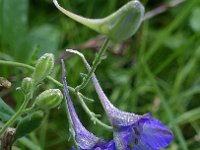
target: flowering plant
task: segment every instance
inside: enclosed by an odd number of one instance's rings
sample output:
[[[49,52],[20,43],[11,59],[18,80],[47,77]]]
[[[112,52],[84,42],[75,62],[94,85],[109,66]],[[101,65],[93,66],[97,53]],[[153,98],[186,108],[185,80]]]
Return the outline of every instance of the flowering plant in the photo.
[[[198,43],[192,43],[199,40],[199,15],[198,0],[189,1],[181,0],[174,0],[161,4],[156,8],[147,12],[151,7],[158,4],[151,1],[130,0],[122,6],[123,1],[110,0],[105,3],[101,1],[66,1],[56,0],[36,2],[30,2],[26,0],[1,0],[0,31],[0,107],[0,149],[4,150],[19,149],[28,149],[35,150],[50,149],[111,150],[134,150],[189,149],[195,149],[199,147],[198,123],[200,110],[194,101],[199,88],[197,83],[199,72],[197,68],[200,54]],[[68,52],[80,55],[87,69],[86,73],[81,73],[81,83],[77,75],[82,67],[76,58],[70,56]],[[84,39],[91,36],[86,28],[78,28],[74,22],[75,21],[93,30],[102,36],[94,37],[85,43]],[[165,19],[159,17],[152,21],[145,21],[185,2],[177,10],[168,12],[164,14]],[[85,57],[91,54],[87,52],[79,50],[89,49],[97,52],[92,63],[88,63]],[[84,16],[92,16],[108,14],[116,8],[120,8],[106,17],[92,19]],[[78,11],[88,13],[83,15],[78,15],[65,8],[73,9],[78,5]],[[70,58],[70,64],[66,66],[70,71],[66,79],[65,64],[66,58]],[[106,52],[108,55],[106,63],[99,68],[100,73],[96,71],[99,65],[105,58]],[[72,45],[75,50],[69,49],[65,51],[58,50]],[[66,144],[66,135],[73,138],[73,144],[68,140]],[[83,120],[86,113],[92,123]],[[47,16],[44,7],[52,10]],[[88,98],[93,96],[97,93],[98,99]],[[27,23],[29,15],[32,21]],[[63,82],[59,82],[61,73]],[[86,87],[90,81],[92,86]],[[100,6],[94,8],[94,3]],[[77,87],[71,87],[71,82]],[[34,5],[37,3],[43,3],[42,5]],[[72,21],[66,19],[67,15]],[[36,6],[39,11],[34,11]],[[176,15],[176,19],[170,20]],[[61,71],[60,58],[62,66],[62,72]],[[101,81],[102,77],[106,83]],[[80,103],[79,107],[75,102]],[[68,85],[66,80],[70,81]]]
[[[93,72],[92,77],[92,81],[97,93],[99,98],[108,117],[113,128],[113,131],[114,141],[116,145],[116,149],[123,150],[158,150],[165,147],[169,145],[169,144],[173,138],[173,134],[170,130],[170,129],[163,125],[159,120],[151,118],[152,117],[148,114],[143,115],[139,115],[132,113],[126,112],[118,109],[113,105],[111,103],[107,97],[104,93],[97,79],[95,74]],[[88,70],[92,69],[91,68],[87,61],[81,53],[77,51],[73,50],[68,50],[66,51],[71,52],[77,54],[82,58],[85,65]],[[65,81],[63,81],[64,85],[66,85]]]

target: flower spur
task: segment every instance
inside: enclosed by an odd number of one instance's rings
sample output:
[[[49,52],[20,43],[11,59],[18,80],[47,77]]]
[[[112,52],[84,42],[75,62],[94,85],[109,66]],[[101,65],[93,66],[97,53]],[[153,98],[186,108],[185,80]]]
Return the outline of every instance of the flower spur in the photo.
[[[62,62],[62,79],[64,90],[64,94],[66,98],[67,106],[69,114],[69,119],[72,125],[73,130],[75,139],[75,141],[79,149],[84,150],[115,150],[115,144],[113,140],[112,140],[108,142],[105,140],[101,138],[99,138],[87,130],[82,124],[79,119],[77,115],[74,107],[71,100],[67,86],[66,78],[65,73],[65,69],[63,60],[61,60]]]
[[[170,129],[163,125],[159,120],[151,118],[150,114],[140,115],[123,111],[122,111],[116,108],[109,100],[103,91],[94,73],[92,76],[92,81],[99,98],[108,117],[113,127],[114,131],[114,138],[116,146],[118,150],[158,150],[162,148],[167,147],[173,138],[173,134],[170,130]],[[87,61],[81,53],[77,51],[73,50],[68,50],[66,51],[71,52],[77,54],[82,58],[87,69],[90,70],[91,67]]]

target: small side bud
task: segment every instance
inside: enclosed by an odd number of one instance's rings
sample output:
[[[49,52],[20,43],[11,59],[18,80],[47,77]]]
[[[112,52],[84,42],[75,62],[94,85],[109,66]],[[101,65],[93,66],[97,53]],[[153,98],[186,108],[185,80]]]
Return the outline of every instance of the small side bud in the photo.
[[[28,93],[31,89],[33,85],[33,83],[32,78],[28,77],[24,78],[21,85],[21,89],[22,89],[24,93]]]
[[[47,110],[57,107],[61,102],[63,98],[63,95],[59,89],[50,89],[48,90],[47,90],[43,92],[38,96],[36,98],[34,103],[34,107],[41,108],[39,109]]]
[[[38,59],[36,64],[35,69],[33,73],[33,79],[35,84],[37,84],[43,80],[45,78],[52,72],[54,65],[54,55],[50,53],[47,53],[45,54]]]

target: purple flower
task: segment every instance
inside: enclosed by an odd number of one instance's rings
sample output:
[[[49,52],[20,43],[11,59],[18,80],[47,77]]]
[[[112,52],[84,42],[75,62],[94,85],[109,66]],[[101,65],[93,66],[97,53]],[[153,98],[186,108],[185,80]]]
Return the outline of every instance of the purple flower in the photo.
[[[173,136],[172,132],[159,121],[156,119],[152,119],[150,115],[148,114],[144,116],[143,116],[137,121],[128,126],[121,126],[119,129],[118,127],[114,133],[114,134],[116,145],[120,148],[118,149],[135,150],[158,150],[167,146],[173,138]]]
[[[113,106],[103,91],[94,73],[92,76],[92,81],[93,83],[99,98],[108,117],[114,129],[114,138],[117,149],[122,150],[158,150],[162,148],[167,147],[173,138],[173,134],[170,130],[170,129],[165,126],[159,121],[156,119],[150,118],[152,117],[148,114],[143,115],[139,115],[132,113],[122,111]],[[87,68],[89,70],[91,69],[87,61],[82,57]]]
[[[63,59],[62,62],[62,71],[63,69],[62,77],[64,89],[64,93],[66,98],[67,105],[69,113],[69,115],[73,130],[74,130],[74,135],[77,146],[82,150],[115,150],[115,144],[113,140],[112,140],[108,142],[106,140],[99,138],[87,130],[82,124],[79,119],[77,115],[74,107],[71,100],[67,86],[67,84],[65,74],[65,69]],[[74,149],[73,147],[72,149]]]

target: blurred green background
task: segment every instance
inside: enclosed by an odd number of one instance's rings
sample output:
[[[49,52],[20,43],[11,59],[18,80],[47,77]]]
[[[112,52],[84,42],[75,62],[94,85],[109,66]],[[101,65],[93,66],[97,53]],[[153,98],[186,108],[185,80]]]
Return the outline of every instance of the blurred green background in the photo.
[[[99,66],[95,72],[105,92],[111,100],[114,105],[123,110],[143,114],[149,112],[155,117],[159,119],[174,131],[175,138],[167,150],[180,150],[184,149],[195,150],[200,150],[200,40],[200,0],[187,0],[175,8],[171,8],[166,12],[148,20],[144,21],[137,34],[127,41],[123,43],[117,44],[113,43],[106,53],[107,58]],[[0,0],[0,59],[22,62],[30,65],[34,65],[36,59],[45,53],[53,53],[56,57],[56,66],[52,75],[56,79],[61,81],[60,58],[64,56],[68,77],[68,84],[73,87],[81,83],[80,73],[86,73],[87,72],[79,57],[65,54],[64,50],[67,48],[74,48],[80,50],[91,64],[95,54],[102,42],[102,38],[95,32],[73,21],[60,12],[56,8],[51,0]],[[61,107],[48,112],[43,123],[39,129],[28,136],[29,141],[22,140],[16,143],[16,147],[25,150],[35,146],[35,150],[39,149],[56,150],[70,149],[73,143],[68,141],[69,135],[67,119]],[[115,11],[129,0],[78,0],[74,1],[64,0],[60,0],[62,6],[76,13],[86,17],[95,18],[101,18]],[[22,97],[15,89],[20,86],[21,82],[24,77],[30,76],[31,72],[23,68],[17,68],[0,65],[0,75],[6,78],[13,83],[11,89],[1,89],[0,95],[10,106],[16,110],[22,102]],[[75,96],[71,93],[75,107],[83,124],[91,131],[97,135],[112,139],[112,133],[108,132],[101,127],[92,123],[89,118],[83,110]],[[81,93],[96,100],[92,103],[87,103],[89,107],[96,113],[102,114],[101,121],[108,122],[92,85],[93,84],[89,84]],[[147,12],[163,4],[170,2],[169,0],[140,0],[145,6]],[[39,88],[38,93],[49,88],[57,88],[52,82],[47,81]]]

